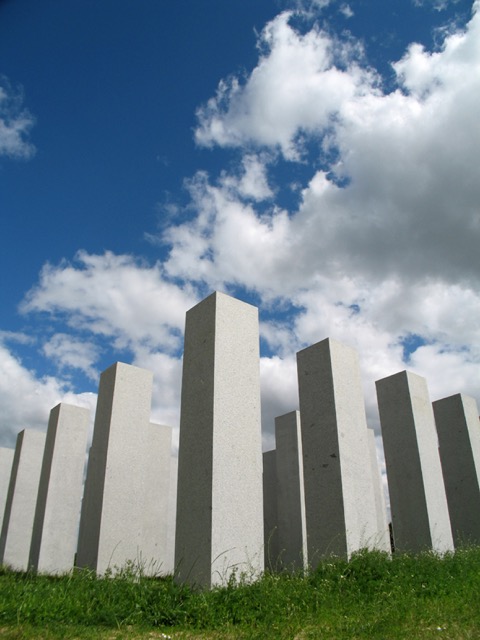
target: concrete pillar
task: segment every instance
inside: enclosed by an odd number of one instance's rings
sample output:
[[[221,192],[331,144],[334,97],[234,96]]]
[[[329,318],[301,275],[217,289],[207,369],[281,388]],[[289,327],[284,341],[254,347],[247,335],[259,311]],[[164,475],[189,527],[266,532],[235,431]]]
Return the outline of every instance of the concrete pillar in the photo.
[[[297,410],[276,418],[275,419],[276,445],[277,499],[278,527],[279,566],[292,571],[306,569],[307,559],[307,544],[305,514],[305,504],[303,478],[303,464],[301,434],[300,414]]]
[[[167,548],[165,565],[169,574],[173,574],[175,570],[175,542],[176,520],[177,487],[178,475],[178,451],[175,456],[173,452],[170,461],[170,470],[168,509],[167,540]]]
[[[144,462],[145,478],[145,498],[143,540],[141,550],[143,572],[148,575],[159,575],[173,572],[173,562],[167,563],[168,510],[169,506],[171,447],[172,439],[172,427],[150,423],[148,434],[148,445]]]
[[[330,339],[326,339],[299,352],[297,358],[304,472],[304,480],[308,557],[309,565],[314,568],[322,558],[332,555],[348,558],[354,552],[360,549],[377,547],[378,541],[374,495],[367,439],[367,428],[359,365],[357,353],[349,347]]]
[[[7,497],[14,455],[14,449],[1,447],[0,450],[0,531],[1,533],[3,519]]]
[[[390,553],[391,549],[390,535],[385,500],[385,495],[381,476],[378,463],[374,430],[369,428],[368,431],[368,442],[370,455],[372,476],[374,491],[376,519],[377,519],[378,542],[377,549]]]
[[[137,565],[150,561],[142,553],[146,488],[145,481],[145,471],[149,441],[148,434],[150,419],[153,374],[149,371],[123,363],[117,362],[101,374],[92,443],[89,458],[81,513],[77,559],[77,566],[91,568],[102,574],[110,568],[113,572],[129,563]]]
[[[62,403],[51,410],[48,426],[33,527],[29,561],[29,568],[41,573],[58,574],[68,573],[73,567],[77,543],[81,501],[83,489],[83,476],[90,421],[90,413],[88,409]]]
[[[422,377],[406,370],[376,382],[389,490],[395,550],[401,552],[418,552],[429,549],[442,553],[453,549],[453,541],[443,480],[432,406],[430,402],[426,380]]]
[[[263,453],[263,504],[264,526],[264,561],[265,569],[272,571],[278,570],[279,547],[278,546],[278,525],[277,502],[277,483],[276,460],[276,450],[272,450]]]
[[[176,557],[175,563],[178,580],[207,586],[226,583],[233,572],[254,578],[263,570],[263,544],[262,451],[261,446],[258,311],[255,307],[220,293],[214,293],[187,312],[186,321],[182,387],[177,506]]]
[[[0,564],[5,564],[19,571],[26,571],[28,567],[29,554],[32,535],[33,523],[46,435],[45,433],[29,429],[25,429],[18,434],[13,462],[0,539]]]
[[[480,545],[480,429],[477,404],[474,398],[461,394],[457,394],[432,403],[439,441],[439,449],[452,530],[455,546],[466,544]]]

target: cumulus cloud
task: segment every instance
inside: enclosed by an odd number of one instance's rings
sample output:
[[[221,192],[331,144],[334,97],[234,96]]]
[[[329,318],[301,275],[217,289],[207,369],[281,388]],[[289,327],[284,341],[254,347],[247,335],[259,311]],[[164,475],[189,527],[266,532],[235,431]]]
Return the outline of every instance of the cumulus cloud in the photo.
[[[190,198],[188,214],[177,222],[178,207],[160,235],[168,253],[165,261],[150,265],[128,256],[78,254],[74,263],[44,266],[38,283],[27,295],[21,308],[24,313],[46,313],[52,322],[65,322],[68,330],[58,329],[46,346],[64,367],[80,367],[87,373],[95,363],[96,350],[86,351],[83,361],[74,342],[69,351],[66,336],[80,330],[90,343],[103,336],[118,348],[130,350],[133,363],[155,371],[154,420],[178,425],[181,344],[185,313],[204,293],[215,289],[254,292],[261,308],[264,352],[261,363],[264,447],[272,448],[274,416],[298,408],[294,352],[329,336],[355,347],[360,353],[369,425],[378,428],[374,381],[407,368],[427,377],[433,399],[460,391],[478,395],[480,363],[478,317],[480,309],[480,208],[478,100],[480,93],[480,3],[475,3],[471,20],[463,30],[445,33],[443,44],[433,52],[413,43],[392,66],[398,84],[387,93],[377,72],[366,65],[361,45],[352,38],[340,39],[314,25],[301,32],[293,27],[291,13],[283,12],[267,25],[259,38],[259,63],[245,79],[230,77],[220,82],[216,95],[199,109],[196,141],[200,145],[233,149],[238,163],[214,176],[200,170],[186,183]],[[294,166],[302,167],[302,184],[295,200],[279,200],[278,167],[298,185],[298,173],[288,171]]]
[[[269,160],[269,156],[259,157],[254,154],[247,154],[243,156],[241,164],[241,171],[239,175],[225,172],[222,175],[221,184],[229,190],[237,194],[243,198],[259,202],[273,197],[273,192],[270,187],[268,182],[267,165]]]
[[[165,280],[162,275],[162,266],[158,264],[150,266],[130,256],[106,252],[101,255],[92,255],[80,250],[73,264],[65,261],[57,265],[46,264],[40,274],[39,283],[28,292],[20,307],[22,313],[37,312],[46,312],[53,318],[62,318],[71,328],[88,331],[92,335],[106,336],[111,339],[117,348],[135,350],[142,345],[174,352],[181,347],[180,336],[183,329],[185,311],[198,301],[194,290],[188,286],[181,288]]]
[[[38,284],[27,293],[19,309],[26,316],[47,314],[50,327],[67,327],[69,331],[58,331],[49,336],[42,346],[42,353],[56,365],[58,372],[65,377],[74,369],[81,371],[93,381],[97,381],[100,373],[98,369],[101,349],[98,343],[100,339],[115,352],[128,350],[123,358],[127,363],[151,370],[154,374],[154,385],[152,403],[152,420],[178,428],[179,420],[182,340],[186,311],[198,302],[198,295],[193,287],[187,284],[181,286],[168,281],[160,264],[149,265],[130,256],[108,253],[93,255],[81,250],[72,263],[64,261],[57,265],[46,264],[40,274]],[[56,389],[61,383],[52,377],[48,383]],[[46,394],[45,403],[48,407],[52,394]],[[174,437],[175,445],[178,434],[176,430]],[[37,380],[36,384],[42,386],[42,382]]]
[[[275,448],[274,431],[274,424],[275,418],[298,408],[297,374],[295,357],[292,352],[289,356],[281,358],[279,356],[265,357],[261,358],[260,367],[260,372],[262,399],[263,450],[269,450]]]
[[[259,148],[280,149],[289,160],[301,157],[304,135],[318,136],[318,154],[326,166],[314,174],[304,189],[301,204],[289,222],[277,212],[268,220],[253,217],[240,202],[235,205],[247,228],[255,227],[263,246],[271,241],[279,249],[273,267],[283,283],[284,263],[290,261],[290,278],[295,286],[318,271],[356,273],[374,279],[385,277],[434,278],[478,284],[480,261],[477,250],[480,231],[478,164],[480,134],[477,119],[480,74],[475,72],[480,63],[480,16],[476,10],[466,30],[447,36],[441,50],[432,53],[414,44],[394,66],[399,88],[385,95],[379,88],[375,73],[361,66],[351,53],[359,50],[351,41],[341,43],[316,28],[302,35],[289,24],[289,13],[281,14],[265,28],[261,39],[269,48],[243,85],[235,78],[220,84],[219,92],[198,114],[197,141],[201,144],[236,145],[254,144]],[[209,201],[208,223],[234,226],[236,216],[217,214],[217,205],[223,197],[217,185],[205,185],[203,194],[195,189],[196,205],[201,209]],[[209,257],[208,272],[212,273],[212,250],[215,254],[215,229],[197,255]],[[219,251],[219,272],[225,273]],[[177,232],[169,232],[170,241]]]
[[[146,348],[138,348],[132,364],[146,369],[153,372],[152,414],[151,418],[153,422],[173,427],[173,449],[175,453],[178,449],[178,442],[180,415],[180,403],[182,364],[181,357],[175,357],[159,351]]]
[[[42,348],[43,353],[57,364],[59,370],[77,369],[81,371],[90,378],[94,380],[98,379],[98,373],[94,366],[94,364],[98,358],[99,350],[98,346],[92,342],[78,338],[69,334],[61,333],[55,333],[49,340],[45,342]]]
[[[18,159],[28,159],[34,155],[35,151],[35,147],[29,140],[29,133],[34,124],[34,119],[27,109],[23,108],[23,96],[21,92],[13,89],[8,81],[5,77],[0,77],[0,156],[5,156]]]
[[[478,283],[479,259],[477,251],[480,229],[478,155],[480,140],[477,115],[480,75],[474,71],[480,63],[480,16],[476,11],[465,31],[446,37],[442,50],[432,53],[414,44],[394,66],[399,87],[387,95],[379,90],[373,73],[348,60],[352,49],[351,42],[343,43],[342,55],[338,55],[339,45],[331,37],[315,28],[302,36],[289,25],[289,14],[282,14],[267,26],[261,38],[270,46],[243,86],[235,79],[229,81],[229,91],[221,84],[222,100],[215,98],[199,113],[198,141],[203,144],[238,145],[254,142],[259,147],[281,148],[288,159],[299,155],[299,135],[307,130],[322,136],[319,151],[328,166],[314,174],[304,189],[301,205],[287,226],[292,240],[289,255],[277,259],[276,269],[283,260],[296,256],[291,266],[299,280],[314,269],[362,273],[371,279],[377,276],[434,277]],[[194,192],[199,208],[209,202],[209,222],[215,216],[222,192],[210,185]],[[256,222],[263,244],[269,238],[283,249],[287,246],[276,237],[280,216]],[[252,227],[249,211],[242,209],[246,226]],[[202,247],[204,255],[211,257],[211,246]],[[348,61],[342,69],[335,57]]]
[[[206,282],[211,289],[227,289],[231,282],[254,288],[256,282],[264,283],[267,289],[269,278],[274,285],[281,275],[277,270],[281,261],[277,253],[284,253],[289,240],[286,236],[288,219],[287,214],[280,210],[260,218],[252,204],[241,199],[236,192],[231,190],[224,176],[219,185],[211,185],[207,175],[200,173],[190,182],[190,194],[198,215],[194,220],[168,229],[162,237],[170,246],[169,256],[165,263],[165,270],[171,276]]]
[[[359,43],[348,41],[341,43],[316,27],[302,36],[290,24],[291,12],[284,12],[271,21],[262,32],[259,45],[263,53],[258,64],[243,85],[236,76],[220,81],[216,95],[197,111],[199,123],[196,133],[196,141],[202,145],[238,146],[253,143],[279,148],[287,159],[298,159],[302,153],[301,132],[309,134],[328,129],[342,104],[373,90],[378,77],[370,70],[360,65],[358,60],[362,58],[362,48]]]
[[[0,436],[0,445],[14,447],[17,433],[26,428],[30,428],[46,431],[50,410],[61,401],[89,408],[93,414],[96,403],[96,395],[91,393],[75,393],[71,388],[68,382],[49,376],[37,377],[35,373],[25,367],[20,360],[8,349],[6,345],[0,342],[0,357],[2,364],[0,368],[0,404],[2,408]]]
[[[297,349],[330,336],[354,346],[360,351],[370,423],[378,424],[373,381],[407,367],[432,379],[433,395],[448,393],[446,380],[456,384],[450,391],[478,392],[478,332],[477,321],[480,299],[480,260],[477,249],[480,239],[480,182],[478,178],[480,130],[477,125],[480,88],[480,14],[478,1],[466,28],[453,32],[445,30],[443,44],[433,52],[413,43],[393,66],[398,86],[386,93],[376,72],[365,65],[360,44],[351,39],[342,41],[316,27],[301,33],[293,28],[290,13],[283,13],[268,24],[260,37],[258,64],[245,80],[233,77],[221,82],[216,95],[198,111],[197,144],[236,148],[264,163],[264,175],[268,178],[279,153],[288,163],[303,163],[306,143],[317,146],[316,166],[303,188],[298,206],[289,210],[276,206],[260,208],[232,185],[239,183],[241,173],[219,179],[200,173],[189,183],[195,218],[169,228],[164,237],[171,249],[165,267],[168,274],[216,287],[242,286],[255,291],[265,305],[294,305],[288,324],[282,320],[263,323],[262,335],[272,349],[279,349],[286,359]],[[272,369],[283,367],[279,359],[268,362]],[[279,392],[275,401],[283,407]]]

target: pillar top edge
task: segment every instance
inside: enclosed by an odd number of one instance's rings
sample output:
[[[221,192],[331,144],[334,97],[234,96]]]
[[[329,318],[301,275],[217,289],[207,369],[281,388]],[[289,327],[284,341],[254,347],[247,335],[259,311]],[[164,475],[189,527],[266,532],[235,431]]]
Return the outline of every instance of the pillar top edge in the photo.
[[[288,417],[294,415],[295,417],[299,417],[300,415],[300,411],[297,409],[290,411],[278,416],[275,416],[275,420],[280,420],[280,419]]]
[[[376,386],[377,385],[387,381],[392,380],[404,378],[407,383],[411,381],[426,381],[425,377],[406,369],[384,377],[375,381]]]
[[[75,404],[66,402],[60,402],[51,409],[51,411],[53,411],[58,408],[60,409],[63,408],[67,409],[72,408],[76,410],[82,410],[87,412],[91,412],[89,408],[82,405]]]
[[[336,339],[329,337],[327,337],[302,349],[297,352],[297,356],[311,349],[320,348],[332,348],[339,347],[350,350],[356,353],[356,349],[350,345]]]
[[[104,370],[101,374],[102,375],[112,370],[116,369],[133,370],[142,371],[151,374],[153,377],[153,372],[148,369],[119,361],[112,364]]]
[[[439,398],[431,403],[434,404],[441,403],[443,402],[452,401],[455,399],[460,401],[461,402],[468,401],[466,402],[472,401],[476,402],[476,400],[473,396],[460,392],[451,395],[440,398]]]
[[[230,295],[220,291],[215,291],[204,298],[188,310],[187,313],[188,314],[203,305],[216,304],[217,301],[223,300],[228,301],[233,304],[237,303],[236,304],[252,308],[258,312],[258,307],[252,304]]]

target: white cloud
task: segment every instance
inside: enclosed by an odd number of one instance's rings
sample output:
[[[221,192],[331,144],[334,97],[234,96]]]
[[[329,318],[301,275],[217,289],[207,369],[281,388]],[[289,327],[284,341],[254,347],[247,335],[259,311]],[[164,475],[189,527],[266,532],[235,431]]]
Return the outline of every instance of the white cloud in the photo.
[[[283,13],[266,27],[261,39],[269,48],[242,87],[236,79],[221,87],[222,98],[215,97],[199,114],[198,141],[204,144],[235,145],[254,143],[261,148],[281,148],[287,159],[300,158],[302,135],[322,135],[319,155],[334,149],[336,160],[327,170],[318,171],[304,190],[300,209],[288,220],[277,212],[267,221],[229,197],[230,212],[222,214],[218,207],[225,194],[216,186],[206,185],[194,194],[203,224],[191,234],[204,240],[195,255],[199,260],[208,255],[208,264],[202,264],[200,274],[207,277],[214,272],[228,275],[216,244],[217,235],[239,225],[236,219],[262,239],[256,251],[248,246],[248,263],[266,261],[288,294],[289,286],[306,285],[318,272],[356,274],[377,280],[384,277],[433,278],[479,282],[480,260],[477,248],[480,237],[480,185],[477,174],[480,129],[477,125],[480,86],[480,14],[475,13],[466,30],[448,36],[441,51],[429,53],[416,44],[394,65],[400,89],[384,95],[375,84],[375,75],[352,60],[353,43],[341,44],[315,28],[301,36],[288,23],[289,14]],[[183,233],[184,246],[192,246],[192,237],[187,242],[188,229],[169,231],[169,239],[174,241],[175,262],[188,265],[177,252],[176,234]],[[263,256],[270,242],[275,245],[277,255]],[[239,269],[238,263],[234,272],[244,274],[247,285],[251,268]],[[287,284],[284,278],[286,260],[290,262]],[[337,187],[336,180],[347,181],[344,188]],[[334,66],[342,58],[347,67]]]
[[[35,152],[35,147],[28,139],[29,133],[34,123],[34,118],[26,109],[22,107],[23,97],[21,93],[12,89],[8,81],[5,77],[0,77],[0,156],[5,156],[20,159],[27,159],[33,156]]]
[[[234,175],[224,172],[221,182],[224,187],[244,198],[256,201],[262,201],[272,197],[273,193],[268,183],[267,164],[269,159],[268,156],[263,159],[253,154],[248,154],[242,157],[242,165],[241,172],[239,176]]]
[[[181,357],[182,339],[186,311],[199,301],[195,290],[187,284],[183,287],[166,281],[161,264],[150,266],[131,257],[107,252],[101,256],[79,252],[74,263],[63,262],[56,266],[46,265],[40,273],[39,283],[29,291],[21,305],[22,314],[30,314],[42,312],[48,314],[51,326],[68,326],[68,332],[62,331],[53,334],[42,346],[43,354],[53,361],[61,373],[66,374],[73,369],[81,370],[93,380],[98,379],[99,372],[96,365],[100,354],[99,337],[114,349],[128,349],[131,355],[127,363],[151,370],[155,376],[152,403],[152,421],[175,427],[173,443],[177,443],[180,403]],[[60,382],[51,378],[50,382],[56,390]],[[51,395],[46,394],[45,403],[48,407]]]
[[[180,401],[182,366],[182,361],[180,357],[173,357],[164,353],[146,348],[139,348],[131,364],[138,366],[153,372],[152,416],[151,420],[157,423],[167,425],[173,428],[173,446],[175,452],[178,448],[178,439],[180,416]]]
[[[362,365],[369,423],[378,428],[374,381],[405,368],[427,376],[435,395],[462,392],[478,394],[478,314],[480,310],[480,208],[478,100],[480,93],[480,4],[475,2],[471,21],[463,30],[446,34],[443,46],[433,53],[413,44],[394,66],[399,86],[388,94],[381,90],[374,72],[364,67],[360,47],[350,40],[343,43],[316,28],[302,35],[293,29],[285,12],[266,26],[259,42],[263,52],[257,66],[243,83],[234,77],[220,84],[218,93],[198,114],[197,142],[204,145],[237,146],[249,155],[255,147],[265,175],[271,158],[261,153],[281,151],[289,161],[302,160],[302,141],[316,142],[325,169],[314,171],[296,210],[288,212],[273,205],[268,213],[230,187],[241,179],[236,175],[216,181],[201,173],[191,184],[192,204],[198,215],[190,223],[170,228],[165,237],[173,246],[166,265],[167,273],[214,287],[243,286],[257,291],[265,305],[286,300],[300,309],[293,324],[280,321],[263,323],[262,332],[269,345],[287,359],[298,348],[330,336],[358,348]],[[285,405],[283,397],[293,398],[295,381],[290,378],[289,393],[264,387],[270,413]],[[412,334],[424,342],[406,363],[402,343]],[[269,364],[274,372],[280,361],[273,360]]]
[[[480,86],[480,15],[475,13],[466,30],[447,36],[442,50],[431,54],[415,44],[395,66],[400,88],[389,94],[382,94],[373,81],[374,76],[352,61],[344,70],[334,66],[336,56],[348,60],[353,44],[345,43],[342,56],[338,53],[340,45],[315,28],[304,36],[295,32],[288,22],[289,14],[282,14],[268,25],[262,37],[270,47],[243,86],[233,80],[221,101],[215,98],[199,115],[198,141],[207,144],[243,144],[250,140],[261,147],[280,147],[289,159],[301,154],[297,137],[303,132],[326,133],[318,153],[336,149],[336,162],[327,170],[318,171],[304,190],[301,206],[289,222],[276,212],[270,220],[255,218],[250,210],[229,198],[230,213],[222,215],[218,205],[226,197],[219,187],[204,184],[203,194],[196,186],[196,204],[201,209],[202,231],[203,244],[196,257],[208,256],[209,264],[204,266],[207,275],[216,270],[211,257],[218,259],[218,272],[226,273],[215,243],[220,222],[223,233],[239,219],[260,238],[256,260],[271,240],[279,255],[263,259],[274,264],[277,279],[285,288],[283,262],[290,260],[290,279],[298,284],[320,272],[356,274],[377,280],[388,277],[432,278],[479,283],[480,261],[477,249],[480,233],[480,184],[477,177],[480,136],[477,111]],[[337,187],[336,180],[347,180],[345,188]],[[248,247],[248,262],[252,263],[252,247]],[[170,240],[181,230],[168,232]],[[208,201],[208,217],[203,214]]]
[[[323,131],[330,127],[332,118],[344,102],[366,93],[370,93],[377,78],[371,71],[359,65],[357,61],[363,55],[359,43],[345,42],[340,44],[327,34],[315,27],[304,35],[298,34],[289,23],[292,13],[284,12],[269,23],[261,34],[260,46],[266,51],[244,85],[235,77],[220,82],[216,96],[197,111],[199,125],[196,131],[196,141],[202,145],[236,146],[252,142],[280,148],[286,158],[295,159],[301,156],[302,146],[299,134]]]
[[[298,409],[298,401],[297,378],[295,354],[291,353],[288,357],[282,358],[275,356],[261,358],[260,365],[262,408],[263,450],[269,450],[275,447],[275,418],[291,411]]]
[[[161,264],[149,266],[129,256],[107,252],[102,255],[92,255],[82,251],[76,255],[76,264],[64,262],[56,266],[46,265],[40,273],[39,283],[29,291],[20,307],[22,312],[47,312],[53,317],[62,317],[70,327],[86,331],[93,335],[107,336],[113,340],[117,348],[128,348],[134,351],[142,345],[148,345],[153,349],[163,348],[168,351],[174,351],[181,347],[180,336],[183,329],[185,311],[198,301],[194,290],[186,285],[183,289],[164,280]]]
[[[431,5],[434,10],[441,11],[445,10],[449,5],[454,4],[458,4],[459,0],[413,0],[414,5],[419,6],[427,6]]]
[[[0,445],[14,447],[17,433],[26,428],[30,428],[46,431],[50,410],[61,401],[89,408],[93,412],[96,402],[96,395],[90,393],[76,394],[70,388],[68,383],[50,376],[36,377],[35,373],[25,368],[19,359],[13,355],[5,345],[0,343],[0,357],[2,364],[0,368],[0,405],[2,409],[0,419]]]
[[[0,342],[5,343],[28,344],[32,344],[34,341],[32,337],[25,333],[21,332],[15,332],[3,330],[0,330]]]
[[[213,187],[205,174],[198,174],[190,185],[191,198],[198,215],[194,220],[168,229],[164,235],[164,240],[172,246],[164,269],[169,275],[199,282],[207,282],[210,289],[226,289],[231,282],[251,287],[259,285],[266,291],[270,279],[275,286],[281,274],[276,268],[281,268],[280,254],[284,254],[288,238],[288,218],[285,212],[277,211],[264,217],[258,217],[252,205],[243,201],[230,187],[224,176],[223,183]],[[288,270],[288,265],[284,264],[283,268]]]
[[[354,16],[354,12],[349,4],[345,3],[340,6],[340,11],[345,18],[350,18]]]
[[[375,72],[365,66],[359,43],[338,40],[316,28],[302,34],[293,29],[285,12],[269,23],[261,35],[259,63],[244,83],[233,77],[221,83],[216,96],[198,111],[197,143],[240,148],[241,166],[213,178],[200,171],[187,183],[191,199],[188,220],[175,225],[172,217],[161,239],[170,246],[165,264],[146,265],[129,256],[78,254],[75,264],[47,265],[22,305],[23,313],[47,312],[53,320],[65,320],[72,335],[78,329],[93,343],[97,336],[104,336],[119,348],[129,347],[135,364],[155,371],[154,420],[177,426],[181,367],[179,357],[185,312],[198,301],[198,291],[242,287],[257,292],[262,310],[269,310],[275,318],[262,321],[262,336],[274,354],[261,359],[264,447],[271,446],[274,416],[298,408],[294,351],[329,336],[355,347],[360,355],[369,424],[378,429],[374,381],[407,368],[427,377],[433,398],[461,391],[478,395],[480,283],[480,208],[478,100],[480,93],[480,18],[477,2],[472,20],[463,31],[447,35],[443,47],[433,53],[413,44],[393,67],[399,81],[395,92],[383,93]],[[299,205],[290,211],[277,204],[273,168],[284,159],[303,162],[306,148],[316,144],[321,169],[313,169],[303,188]],[[89,370],[95,362],[95,350],[81,359],[76,348],[57,352],[63,363]],[[417,335],[420,345],[405,363],[403,340]]]
[[[413,354],[409,368],[414,370],[427,379],[431,399],[436,400],[460,392],[473,397],[479,399],[480,377],[480,359],[478,351],[472,354],[468,349],[457,349],[441,344],[420,346]]]
[[[93,342],[75,337],[69,334],[61,333],[56,333],[43,345],[42,350],[45,355],[56,363],[60,371],[71,369],[77,369],[83,372],[90,378],[94,380],[98,379],[98,373],[93,365],[97,361],[99,353],[99,349]]]

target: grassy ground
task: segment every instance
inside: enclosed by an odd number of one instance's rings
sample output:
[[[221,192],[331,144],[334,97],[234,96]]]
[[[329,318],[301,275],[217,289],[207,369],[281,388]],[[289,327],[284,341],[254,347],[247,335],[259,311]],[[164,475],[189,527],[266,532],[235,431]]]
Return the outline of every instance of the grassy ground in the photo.
[[[4,570],[0,575],[0,639],[68,639],[133,640],[142,639],[227,640],[232,639],[361,640],[430,639],[461,640],[480,639],[480,548],[471,548],[441,557],[430,554],[389,558],[381,553],[363,552],[353,557],[349,563],[339,560],[325,562],[307,576],[267,575],[253,584],[232,581],[228,586],[207,591],[176,585],[171,578],[143,578],[128,569],[114,578],[99,579],[85,570],[58,578],[15,573]]]

